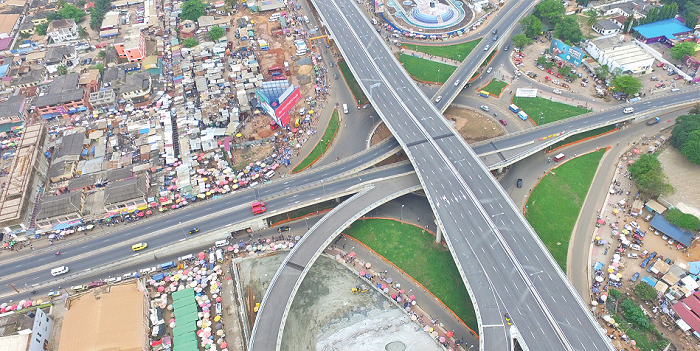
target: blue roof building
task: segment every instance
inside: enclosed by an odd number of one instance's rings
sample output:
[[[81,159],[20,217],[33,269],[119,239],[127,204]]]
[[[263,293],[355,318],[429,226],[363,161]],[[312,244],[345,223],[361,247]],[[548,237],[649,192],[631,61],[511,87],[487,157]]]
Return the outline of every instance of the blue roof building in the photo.
[[[687,247],[689,247],[692,241],[693,237],[693,233],[687,230],[682,229],[670,223],[661,215],[657,215],[650,221],[650,226],[663,233],[673,239],[677,241]]]
[[[681,22],[674,18],[672,18],[634,27],[631,29],[638,33],[642,42],[649,43],[671,41],[680,41],[679,36],[683,36],[689,33],[692,33],[692,29],[686,26]]]

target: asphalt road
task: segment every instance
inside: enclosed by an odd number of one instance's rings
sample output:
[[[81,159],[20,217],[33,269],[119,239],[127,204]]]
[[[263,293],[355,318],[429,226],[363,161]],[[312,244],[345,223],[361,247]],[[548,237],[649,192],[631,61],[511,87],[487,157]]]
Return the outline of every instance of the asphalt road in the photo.
[[[446,240],[468,287],[480,319],[481,348],[487,350],[506,349],[508,329],[503,322],[503,314],[508,311],[520,330],[523,339],[530,349],[613,349],[580,298],[508,196],[490,175],[471,150],[445,123],[439,111],[423,96],[361,12],[351,0],[336,0],[315,3],[349,64],[384,121],[408,153],[446,236]]]
[[[7,284],[21,286],[42,283],[52,280],[50,270],[61,265],[67,265],[72,273],[83,271],[132,256],[131,245],[143,241],[144,236],[160,231],[164,232],[148,240],[149,247],[153,248],[167,245],[190,236],[189,229],[196,227],[200,229],[200,233],[214,230],[231,224],[248,220],[253,217],[249,204],[258,200],[265,200],[267,209],[266,216],[271,216],[277,212],[301,202],[311,201],[324,195],[341,191],[363,182],[413,170],[410,165],[386,168],[360,175],[335,181],[323,181],[327,178],[340,175],[348,170],[371,160],[393,149],[397,145],[392,141],[372,150],[360,157],[351,159],[334,167],[330,167],[295,178],[269,183],[248,191],[234,193],[215,200],[209,200],[203,204],[179,210],[167,216],[150,221],[139,222],[139,225],[124,226],[120,231],[118,224],[114,233],[99,237],[86,237],[84,241],[77,243],[72,241],[54,245],[42,250],[32,251],[11,260],[3,260],[0,269],[3,275],[0,279],[0,297],[14,292]],[[298,187],[318,182],[315,187],[299,190]],[[178,224],[192,222],[191,227],[184,227]],[[106,247],[115,248],[104,252]],[[56,255],[56,251],[61,251],[61,256]]]
[[[405,194],[407,189],[420,186],[415,174],[411,173],[406,175],[381,181],[373,184],[373,188],[359,193],[347,200],[323,217],[295,246],[282,264],[272,280],[262,300],[251,335],[248,349],[253,351],[258,350],[278,350],[281,342],[286,316],[293,301],[297,290],[308,270],[316,259],[340,232],[352,223],[358,217],[390,199]]]
[[[478,154],[482,154],[496,150],[506,149],[534,141],[534,143],[503,152],[504,157],[508,158],[527,151],[534,153],[542,149],[544,141],[538,139],[563,132],[569,134],[579,129],[606,123],[606,122],[624,116],[623,107],[633,107],[635,114],[647,112],[660,107],[698,99],[700,87],[696,86],[684,86],[683,90],[675,93],[671,92],[655,95],[650,95],[638,102],[617,107],[610,110],[578,118],[571,118],[559,123],[546,124],[540,127],[509,136],[483,144],[477,145],[472,149]],[[496,154],[481,160],[489,166],[501,160]]]

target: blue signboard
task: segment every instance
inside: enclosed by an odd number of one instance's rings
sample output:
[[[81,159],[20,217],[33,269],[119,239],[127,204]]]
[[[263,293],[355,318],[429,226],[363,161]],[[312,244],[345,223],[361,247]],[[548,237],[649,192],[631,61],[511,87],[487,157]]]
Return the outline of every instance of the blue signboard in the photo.
[[[558,57],[565,61],[570,63],[578,67],[580,67],[584,54],[581,50],[575,47],[571,47],[557,39],[553,39],[550,47],[550,51],[553,55]]]

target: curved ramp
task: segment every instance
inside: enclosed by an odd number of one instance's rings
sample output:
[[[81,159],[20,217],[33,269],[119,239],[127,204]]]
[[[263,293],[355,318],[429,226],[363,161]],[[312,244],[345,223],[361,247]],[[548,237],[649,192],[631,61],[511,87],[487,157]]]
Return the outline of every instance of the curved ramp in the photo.
[[[279,350],[288,312],[297,291],[303,279],[314,262],[337,235],[356,220],[369,211],[397,197],[421,189],[420,182],[414,172],[381,180],[369,185],[363,190],[342,203],[326,215],[307,232],[282,263],[267,289],[260,306],[251,335],[248,347],[248,351],[264,351]]]

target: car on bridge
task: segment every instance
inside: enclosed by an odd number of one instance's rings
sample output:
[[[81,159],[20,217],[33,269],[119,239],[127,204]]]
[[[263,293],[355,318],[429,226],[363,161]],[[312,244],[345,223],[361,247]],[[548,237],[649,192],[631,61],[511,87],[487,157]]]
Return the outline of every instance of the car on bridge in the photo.
[[[132,251],[138,251],[147,248],[148,244],[146,243],[139,243],[132,245]]]
[[[200,231],[199,230],[199,229],[195,227],[196,228],[191,229],[189,232],[189,234],[195,234]]]
[[[459,86],[459,84],[461,80],[457,79],[459,80],[455,81],[454,85],[455,87]]]
[[[480,108],[485,111],[488,112],[490,110],[488,106],[486,105],[481,105]]]
[[[439,103],[442,99],[442,96],[438,96],[434,101],[435,103]]]
[[[510,315],[507,313],[505,313],[504,316],[508,325],[512,325],[512,321]]]
[[[488,51],[490,47],[490,45],[486,45],[484,49],[484,51]]]

